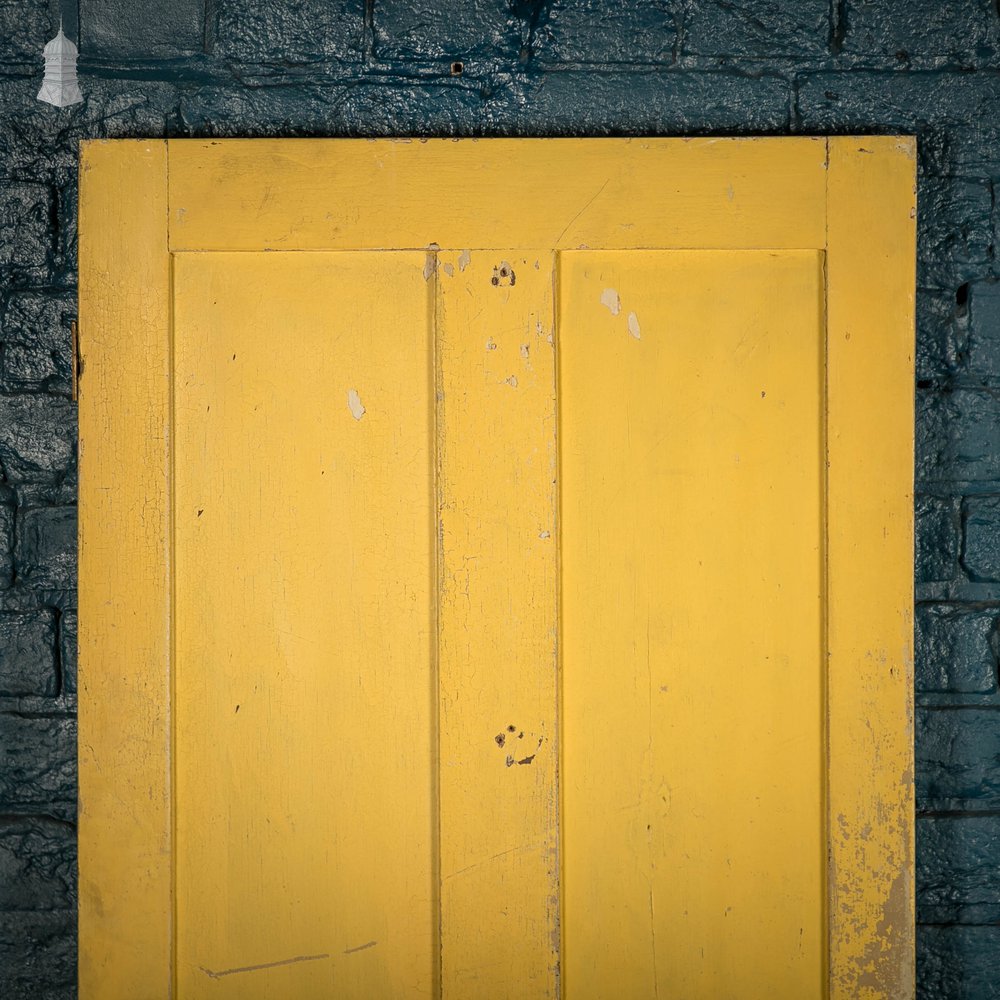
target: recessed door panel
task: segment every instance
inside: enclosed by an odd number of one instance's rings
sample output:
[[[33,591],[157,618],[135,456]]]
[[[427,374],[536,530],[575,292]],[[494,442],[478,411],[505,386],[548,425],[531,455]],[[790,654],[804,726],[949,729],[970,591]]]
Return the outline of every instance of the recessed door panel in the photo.
[[[580,252],[561,255],[559,277],[562,595],[564,983],[568,997],[803,998],[823,995],[825,925],[823,567],[823,332],[821,255],[813,252]]]
[[[420,997],[433,990],[437,960],[434,619],[433,509],[430,296],[422,254],[179,254],[174,264],[174,465],[176,922],[178,997],[201,997]]]

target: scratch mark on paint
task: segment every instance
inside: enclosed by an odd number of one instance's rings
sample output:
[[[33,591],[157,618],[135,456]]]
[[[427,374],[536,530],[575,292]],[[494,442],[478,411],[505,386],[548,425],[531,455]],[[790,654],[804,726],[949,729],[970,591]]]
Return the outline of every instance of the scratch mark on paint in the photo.
[[[640,326],[635,312],[629,312],[627,319],[627,323],[629,332],[636,340],[641,339],[641,335]]]
[[[352,954],[369,949],[377,945],[377,941],[373,940],[364,944],[351,948],[346,949],[343,953],[346,954]]]
[[[358,392],[354,389],[348,390],[348,406],[352,415],[355,419],[360,421],[367,411],[362,404]]]
[[[735,196],[734,186],[730,183],[727,187],[726,191],[727,197],[729,201],[733,201]]]
[[[600,300],[602,304],[607,307],[613,316],[617,316],[621,310],[621,303],[620,298],[616,290],[612,288],[605,288],[602,293]]]
[[[460,271],[464,272],[465,268],[471,263],[471,253],[469,249],[464,249],[458,258],[458,264]]]
[[[216,979],[235,974],[251,972],[305,962],[321,960],[330,958],[329,952],[323,954],[299,956],[278,961],[223,970],[215,971],[199,966],[200,970],[211,978]]]
[[[610,178],[604,182],[604,183],[592,197],[568,223],[556,239],[555,244],[557,246],[561,243],[562,239],[574,224],[591,206],[603,192],[610,182]],[[580,249],[586,248],[581,244]]]

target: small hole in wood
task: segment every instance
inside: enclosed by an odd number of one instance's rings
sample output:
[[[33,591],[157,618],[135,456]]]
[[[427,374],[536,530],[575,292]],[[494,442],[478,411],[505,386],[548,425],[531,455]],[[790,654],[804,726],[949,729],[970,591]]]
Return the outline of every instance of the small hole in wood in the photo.
[[[462,75],[464,71],[464,63],[461,61],[455,61],[451,63],[450,70],[450,75],[457,77]]]

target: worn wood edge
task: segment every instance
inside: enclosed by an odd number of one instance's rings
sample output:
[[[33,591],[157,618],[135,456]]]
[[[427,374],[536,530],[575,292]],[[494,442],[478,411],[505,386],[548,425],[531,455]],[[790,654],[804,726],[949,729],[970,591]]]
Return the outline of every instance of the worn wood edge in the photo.
[[[825,140],[814,137],[771,138],[433,139],[352,139],[168,140],[171,201],[170,244],[173,251],[223,250],[456,249],[491,247],[513,250],[598,248],[755,249],[820,249],[824,246]],[[634,190],[650,191],[648,202],[636,204]],[[625,223],[618,213],[623,205],[635,216]]]
[[[141,140],[81,143],[80,174],[80,288],[79,691],[79,985],[81,1000],[165,1000],[171,996],[172,898],[169,658],[169,505],[168,501],[169,321],[169,258],[166,241],[166,142]]]
[[[915,990],[912,584],[913,532],[913,418],[915,259],[915,139],[903,136],[830,138],[827,220],[827,477],[828,716],[829,986],[831,998],[912,998]]]

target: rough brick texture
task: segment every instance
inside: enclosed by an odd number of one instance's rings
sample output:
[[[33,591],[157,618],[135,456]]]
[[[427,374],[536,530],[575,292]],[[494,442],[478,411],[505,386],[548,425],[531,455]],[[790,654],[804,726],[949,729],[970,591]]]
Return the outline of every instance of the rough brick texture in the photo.
[[[0,0],[0,995],[6,1000],[67,1000],[74,995],[76,613],[74,592],[75,414],[69,394],[69,325],[75,312],[77,142],[88,137],[469,135],[914,133],[918,136],[919,210],[916,463],[917,721],[919,993],[926,1000],[999,998],[1000,914],[1000,704],[996,623],[1000,607],[1000,272],[996,257],[1000,168],[1000,19],[994,0],[396,0],[78,0]],[[59,111],[37,101],[41,45],[53,34],[59,9],[81,47],[82,104]]]

